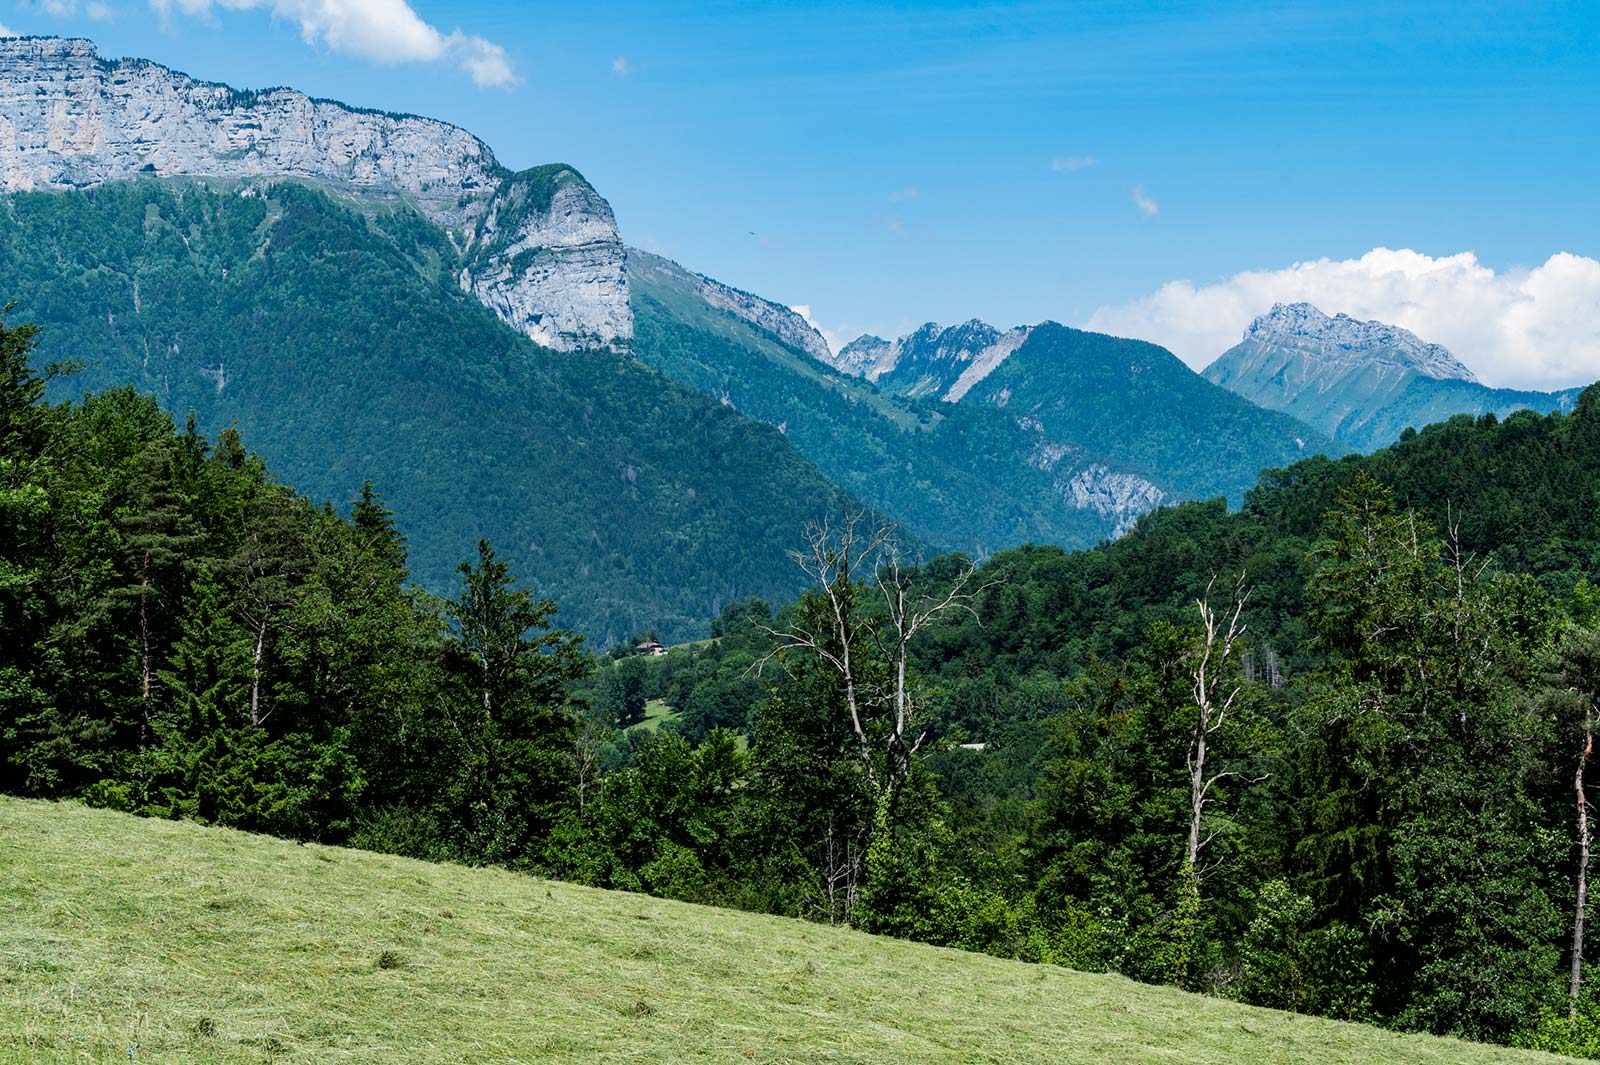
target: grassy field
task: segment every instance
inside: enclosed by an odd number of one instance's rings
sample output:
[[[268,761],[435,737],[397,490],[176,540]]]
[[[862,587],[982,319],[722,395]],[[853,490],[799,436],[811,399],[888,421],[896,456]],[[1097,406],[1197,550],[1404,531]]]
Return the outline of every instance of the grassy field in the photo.
[[[644,715],[641,721],[630,727],[630,731],[637,730],[653,733],[666,721],[675,719],[679,716],[664,700],[654,699],[646,702]]]
[[[444,866],[56,804],[0,800],[0,1063],[128,1062],[205,1062],[841,1062],[1239,1065],[1243,1063],[1532,1063],[1559,1059],[1288,1015],[1098,976],[916,945],[796,921],[723,911],[537,880],[504,872]]]

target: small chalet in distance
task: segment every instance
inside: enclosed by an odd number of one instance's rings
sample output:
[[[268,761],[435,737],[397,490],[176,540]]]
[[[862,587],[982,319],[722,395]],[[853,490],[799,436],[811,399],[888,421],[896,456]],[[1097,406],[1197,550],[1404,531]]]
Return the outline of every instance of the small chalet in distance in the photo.
[[[667,648],[656,642],[647,642],[636,645],[635,649],[638,654],[654,656],[663,656],[668,653]]]

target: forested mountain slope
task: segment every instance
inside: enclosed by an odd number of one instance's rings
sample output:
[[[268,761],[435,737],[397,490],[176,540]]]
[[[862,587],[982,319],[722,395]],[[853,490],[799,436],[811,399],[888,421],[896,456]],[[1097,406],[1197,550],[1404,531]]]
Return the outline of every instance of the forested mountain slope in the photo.
[[[845,506],[846,497],[771,428],[673,383],[632,359],[603,352],[564,354],[538,348],[460,290],[453,279],[458,259],[444,232],[403,207],[343,198],[293,182],[209,182],[151,178],[108,184],[80,192],[16,193],[0,199],[0,293],[19,302],[13,318],[39,323],[43,356],[81,358],[89,369],[56,387],[58,397],[125,383],[150,392],[181,421],[191,409],[206,432],[237,423],[248,444],[315,499],[351,500],[365,477],[377,482],[411,537],[414,572],[426,586],[441,591],[481,535],[494,540],[524,579],[561,600],[564,620],[605,643],[647,628],[672,639],[697,634],[725,601],[756,594],[779,600],[799,589],[801,575],[784,555],[805,520]]]
[[[706,288],[731,291],[656,255],[629,250],[638,355],[681,382],[780,427],[791,442],[845,489],[899,518],[935,545],[979,555],[1027,541],[1084,547],[1122,531],[1140,514],[1163,502],[1222,495],[1236,501],[1262,470],[1313,453],[1328,442],[1292,418],[1261,410],[1204,381],[1156,346],[1047,325],[999,333],[980,322],[944,330],[929,326],[895,344],[883,362],[870,366],[819,354],[820,337],[802,347],[805,324],[788,310],[741,293],[743,314],[707,299]]]
[[[1260,408],[1208,383],[1166,350],[1152,344],[1045,323],[1032,329],[1024,342],[963,394],[960,405],[989,405],[1035,427],[1049,455],[1066,449],[1116,462],[1116,468],[1155,484],[1165,502],[1223,496],[1237,502],[1262,471],[1336,447],[1297,419]],[[1108,477],[1084,477],[1084,492],[1096,492]]]
[[[906,523],[908,532],[946,550],[957,549],[979,556],[1026,541],[1091,544],[1113,528],[1101,514],[1078,507],[1057,488],[1049,472],[1025,461],[1034,441],[1007,416],[985,411],[915,409],[853,377],[838,372],[773,331],[707,301],[696,276],[666,259],[629,249],[629,281],[633,295],[636,355],[673,379],[780,429],[788,441],[845,489]],[[771,319],[788,311],[773,306]]]

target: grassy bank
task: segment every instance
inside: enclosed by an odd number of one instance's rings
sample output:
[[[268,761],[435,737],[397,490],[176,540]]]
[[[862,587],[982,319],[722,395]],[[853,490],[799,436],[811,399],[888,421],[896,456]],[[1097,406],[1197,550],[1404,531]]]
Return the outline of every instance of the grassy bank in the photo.
[[[550,882],[498,871],[464,869],[62,805],[0,800],[0,1062],[129,1061],[160,1062],[973,1062],[1075,1065],[1294,1063],[1535,1063],[1559,1059],[1283,1014],[1125,981],[912,944],[797,921],[729,912]]]

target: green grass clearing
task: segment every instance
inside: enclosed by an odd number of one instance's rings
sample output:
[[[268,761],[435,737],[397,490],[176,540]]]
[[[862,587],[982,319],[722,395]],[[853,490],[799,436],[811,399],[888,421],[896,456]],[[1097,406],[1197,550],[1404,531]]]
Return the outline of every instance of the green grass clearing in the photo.
[[[642,720],[629,727],[628,731],[641,731],[651,733],[656,732],[666,721],[678,719],[679,715],[665,701],[658,699],[653,699],[646,702],[644,714]]]
[[[753,1062],[1240,1065],[1246,1063],[1339,1065],[1556,1062],[1557,1058],[1279,1013],[1131,982],[891,940],[789,919],[737,913],[545,881],[497,870],[467,869],[57,804],[0,799],[0,1062],[128,1062],[182,1063]]]

